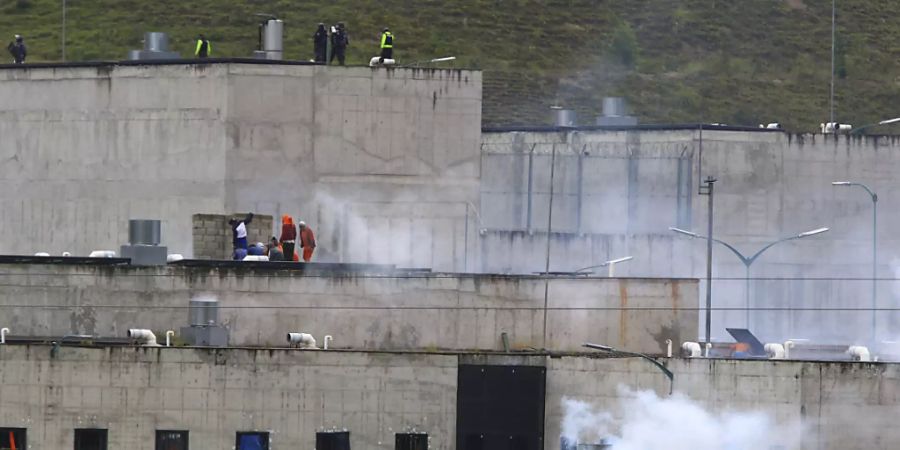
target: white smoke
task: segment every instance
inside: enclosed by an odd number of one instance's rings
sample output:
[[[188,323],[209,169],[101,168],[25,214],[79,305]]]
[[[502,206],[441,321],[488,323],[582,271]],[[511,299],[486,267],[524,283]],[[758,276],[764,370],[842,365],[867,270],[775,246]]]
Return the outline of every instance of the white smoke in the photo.
[[[612,450],[767,450],[772,449],[787,450],[800,449],[803,431],[799,421],[788,424],[777,423],[770,415],[760,411],[744,412],[731,411],[719,413],[710,412],[698,403],[679,393],[661,398],[651,391],[632,391],[620,387],[618,403],[612,411],[599,410],[582,401],[566,398],[562,400],[564,416],[561,426],[561,436],[570,442],[589,444],[604,442],[612,445]]]

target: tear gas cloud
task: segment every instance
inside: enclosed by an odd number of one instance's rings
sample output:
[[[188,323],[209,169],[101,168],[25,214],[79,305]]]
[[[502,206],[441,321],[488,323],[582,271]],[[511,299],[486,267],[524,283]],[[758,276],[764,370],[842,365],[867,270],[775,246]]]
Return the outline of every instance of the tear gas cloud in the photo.
[[[743,412],[739,411],[711,412],[695,401],[680,393],[667,397],[659,397],[652,391],[632,391],[620,386],[617,405],[610,411],[601,410],[586,402],[570,398],[563,398],[562,405],[564,415],[561,425],[561,438],[568,443],[592,444],[603,443],[610,445],[612,450],[753,450],[759,449],[800,450],[804,431],[800,422],[777,423],[771,415],[760,411]]]

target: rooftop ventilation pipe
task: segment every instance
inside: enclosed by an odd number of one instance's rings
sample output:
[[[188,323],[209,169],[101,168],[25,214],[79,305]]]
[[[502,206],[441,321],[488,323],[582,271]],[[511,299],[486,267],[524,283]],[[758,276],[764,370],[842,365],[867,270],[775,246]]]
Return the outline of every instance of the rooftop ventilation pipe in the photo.
[[[6,335],[9,333],[10,329],[5,327],[1,329],[0,330],[0,344],[5,344]]]
[[[628,115],[625,99],[621,97],[605,97],[603,100],[602,111],[602,115],[596,118],[596,126],[621,127],[637,126],[638,122],[636,117]]]
[[[870,362],[871,360],[870,353],[866,346],[850,346],[847,351],[853,361],[866,362]]]
[[[300,348],[310,349],[314,349],[318,348],[316,345],[316,341],[314,337],[310,334],[306,333],[299,333],[294,332],[290,333],[287,333],[287,340],[289,345]]]
[[[329,348],[329,342],[333,341],[333,337],[330,335],[325,335],[323,341],[324,339],[323,348],[324,350],[328,350]]]
[[[577,126],[577,116],[575,111],[570,109],[566,109],[561,106],[551,106],[551,110],[553,111],[553,115],[554,125],[557,127],[564,127],[571,128]]]
[[[785,349],[783,345],[776,343],[769,343],[764,345],[764,349],[769,359],[786,359],[786,354]]]
[[[156,347],[160,346],[157,342],[156,336],[151,330],[147,329],[128,329],[128,337],[137,341],[144,346],[149,346]]]
[[[681,347],[683,356],[689,358],[697,358],[701,356],[701,348],[699,343],[695,342],[688,341],[683,343]]]

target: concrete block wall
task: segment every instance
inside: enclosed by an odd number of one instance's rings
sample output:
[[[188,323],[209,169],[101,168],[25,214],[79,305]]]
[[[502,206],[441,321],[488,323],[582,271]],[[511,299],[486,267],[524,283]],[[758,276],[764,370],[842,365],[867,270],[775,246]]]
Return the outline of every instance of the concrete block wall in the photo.
[[[547,246],[547,211],[549,187],[549,154],[555,147],[557,156],[552,235],[550,245],[551,271],[571,271],[630,254],[634,259],[616,268],[620,276],[705,277],[705,244],[668,231],[674,226],[705,234],[707,198],[696,193],[700,177],[716,176],[714,235],[749,256],[771,242],[819,227],[831,227],[828,233],[776,245],[753,263],[749,285],[745,266],[724,246],[714,245],[713,339],[731,341],[725,327],[747,327],[747,296],[751,308],[769,308],[751,313],[749,327],[763,340],[809,339],[834,344],[866,343],[871,339],[872,201],[863,189],[832,187],[831,181],[848,180],[866,183],[879,194],[877,308],[888,308],[899,300],[896,278],[900,241],[888,231],[899,225],[892,177],[900,168],[900,138],[796,135],[778,132],[704,130],[679,129],[618,131],[580,130],[568,132],[490,132],[483,135],[482,233],[479,240],[481,270],[524,273],[544,270]],[[900,317],[895,311],[878,311],[876,341],[894,341]],[[528,158],[532,158],[532,230],[527,230]],[[580,186],[572,166],[582,165]],[[581,192],[580,212],[576,199]]]
[[[0,155],[9,162],[0,174],[5,187],[0,203],[9,214],[0,220],[0,230],[15,238],[0,244],[0,254],[32,254],[38,251],[84,255],[97,248],[118,248],[126,239],[128,218],[161,218],[163,243],[174,253],[194,256],[192,215],[252,211],[278,218],[285,213],[310,224],[317,233],[320,260],[381,263],[465,271],[467,251],[476,244],[466,237],[467,211],[477,212],[480,167],[481,73],[473,70],[381,69],[270,64],[213,63],[124,66],[117,65],[10,68],[0,69]]]
[[[429,449],[449,450],[455,448],[459,364],[532,365],[546,366],[545,420],[544,424],[545,448],[557,448],[563,415],[562,400],[568,398],[587,402],[599,411],[617,412],[618,403],[632,395],[622,389],[655,391],[661,398],[668,393],[668,380],[648,362],[631,358],[596,359],[593,355],[507,355],[362,352],[280,349],[221,349],[129,347],[87,348],[64,346],[52,351],[49,345],[0,345],[0,427],[26,427],[30,449],[72,449],[74,428],[108,428],[110,448],[153,450],[155,429],[189,430],[190,448],[199,450],[231,448],[239,431],[269,431],[273,450],[313,447],[317,430],[348,428],[353,449],[380,449],[393,446],[394,433],[416,429],[430,435]],[[675,390],[714,415],[736,412],[760,412],[783,424],[798,421],[805,425],[800,448],[831,450],[887,450],[900,447],[900,433],[893,424],[900,399],[895,388],[900,380],[900,365],[879,363],[667,359],[663,362],[675,373]]]
[[[894,425],[892,412],[900,408],[900,400],[895,389],[900,384],[900,365],[877,363],[772,361],[685,359],[670,359],[665,362],[675,376],[675,391],[697,402],[708,411],[717,414],[732,412],[763,412],[779,423],[803,423],[802,449],[892,449],[900,445],[900,433]],[[653,390],[661,397],[668,395],[669,381],[657,368],[639,358],[593,359],[579,357],[562,357],[547,359],[546,442],[558,442],[563,415],[562,400],[568,398],[587,402],[602,411],[614,412],[623,396],[622,387],[632,390]]]
[[[149,328],[162,333],[188,325],[188,302],[196,296],[212,296],[220,301],[219,320],[231,331],[231,345],[264,346],[284,345],[287,332],[309,332],[321,341],[324,335],[334,335],[334,347],[361,349],[502,349],[501,333],[507,333],[513,349],[542,348],[565,351],[579,350],[583,342],[590,341],[653,354],[664,354],[666,338],[678,342],[696,339],[697,315],[694,309],[684,309],[697,295],[697,280],[627,279],[405,273],[383,274],[351,273],[308,273],[291,271],[239,268],[20,265],[3,265],[0,275],[0,317],[7,317],[12,334],[24,336],[59,336],[70,334],[123,337],[129,328]]]
[[[109,449],[154,450],[155,430],[188,430],[191,450],[216,450],[233,448],[237,432],[260,431],[269,432],[271,449],[314,448],[316,431],[348,428],[353,449],[393,448],[394,434],[416,430],[429,433],[429,448],[444,450],[455,449],[457,358],[453,355],[403,355],[281,350],[118,348],[89,348],[62,347],[51,358],[49,346],[0,346],[0,402],[3,406],[0,427],[27,427],[28,449],[73,449],[73,428],[108,428]]]
[[[246,213],[239,213],[230,215],[212,214],[196,214],[192,215],[194,259],[210,259],[214,260],[231,259],[233,251],[233,238],[231,229],[228,223],[229,219],[234,218],[240,220],[246,217]],[[248,235],[248,243],[252,244],[258,242],[266,244],[273,235],[271,231],[274,227],[272,216],[255,214],[253,219],[247,227]],[[275,237],[280,236],[276,232]]]

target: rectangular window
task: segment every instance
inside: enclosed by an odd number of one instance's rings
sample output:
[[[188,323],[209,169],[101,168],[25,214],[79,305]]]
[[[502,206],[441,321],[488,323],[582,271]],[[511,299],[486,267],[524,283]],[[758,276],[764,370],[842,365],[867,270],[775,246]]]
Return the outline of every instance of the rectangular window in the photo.
[[[12,449],[17,450],[23,450],[27,449],[26,442],[26,428],[0,428],[0,450]]]
[[[168,430],[156,430],[156,450],[189,450],[188,444],[189,440],[188,435],[188,431]]]
[[[269,450],[269,432],[238,432],[236,435],[236,450]]]
[[[105,429],[74,429],[74,450],[107,450],[107,445],[108,431]]]
[[[395,436],[395,450],[428,450],[428,435],[424,433],[397,433]]]
[[[350,450],[350,440],[349,438],[350,434],[347,430],[343,432],[316,432],[316,443],[315,450]]]

